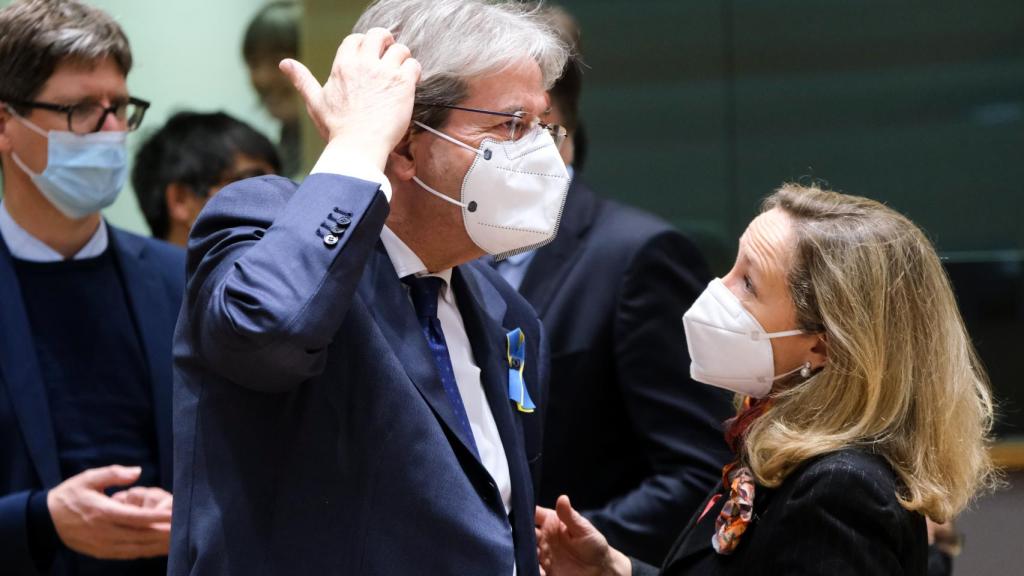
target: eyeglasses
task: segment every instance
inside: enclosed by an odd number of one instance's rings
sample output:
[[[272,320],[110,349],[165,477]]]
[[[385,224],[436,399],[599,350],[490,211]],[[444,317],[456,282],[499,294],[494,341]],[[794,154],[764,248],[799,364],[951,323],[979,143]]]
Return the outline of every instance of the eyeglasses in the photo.
[[[426,107],[450,109],[510,118],[509,139],[515,141],[537,126],[547,131],[552,137],[557,148],[561,146],[567,135],[567,130],[560,125],[544,123],[537,119],[527,123],[525,119],[526,113],[522,111],[512,112],[499,112],[451,105],[416,103]]]
[[[62,105],[44,102],[9,100],[5,100],[6,104],[22,107],[43,109],[66,114],[68,130],[77,134],[85,134],[97,132],[102,128],[108,115],[113,114],[118,120],[126,122],[128,131],[135,131],[141,123],[150,103],[141,99],[130,97],[126,100],[113,103],[110,107],[105,107],[98,103],[92,103],[88,102],[71,105]]]

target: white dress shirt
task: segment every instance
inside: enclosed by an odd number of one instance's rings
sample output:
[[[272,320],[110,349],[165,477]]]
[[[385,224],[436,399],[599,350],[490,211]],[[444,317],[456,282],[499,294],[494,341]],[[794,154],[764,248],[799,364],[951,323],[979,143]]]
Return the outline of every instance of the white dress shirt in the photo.
[[[43,242],[32,235],[18,224],[10,215],[4,203],[0,200],[0,233],[12,256],[16,259],[33,262],[57,262],[66,260],[61,254]],[[99,225],[90,240],[72,257],[77,260],[97,257],[105,251],[108,245],[108,232],[105,222],[101,217]]]

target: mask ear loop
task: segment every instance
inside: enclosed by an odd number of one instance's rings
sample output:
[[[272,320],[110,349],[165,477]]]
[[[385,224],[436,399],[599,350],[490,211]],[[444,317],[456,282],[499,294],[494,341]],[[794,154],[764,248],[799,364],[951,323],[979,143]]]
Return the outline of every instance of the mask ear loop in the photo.
[[[44,138],[48,138],[48,132],[36,125],[20,114],[11,106],[7,104],[4,104],[4,108],[16,119],[23,125]]]
[[[800,376],[806,379],[810,377],[811,373],[811,364],[809,361],[794,369],[772,378],[772,381],[775,381],[798,372]]]
[[[413,176],[413,181],[429,193],[445,201],[465,209],[470,212],[475,212],[477,208],[476,202],[472,201],[467,204],[452,198],[439,192],[426,184],[416,176]]]
[[[477,205],[475,201],[472,201],[467,204],[445,195],[429,186],[416,176],[413,176],[413,181],[428,192],[445,201],[465,209],[471,213],[477,211]],[[459,146],[472,152],[477,155],[482,156],[486,160],[490,160],[490,151],[484,153],[461,142],[418,121],[414,121],[414,124],[427,131],[455,145]]]

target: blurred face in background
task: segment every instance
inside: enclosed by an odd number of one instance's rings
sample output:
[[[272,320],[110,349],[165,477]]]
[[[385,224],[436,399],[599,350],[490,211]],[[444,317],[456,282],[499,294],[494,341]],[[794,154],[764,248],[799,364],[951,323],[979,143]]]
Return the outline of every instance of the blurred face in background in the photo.
[[[262,104],[271,116],[285,124],[292,124],[298,122],[301,109],[301,103],[296,91],[287,78],[279,69],[278,65],[280,61],[294,55],[284,54],[260,56],[247,62],[251,82]]]

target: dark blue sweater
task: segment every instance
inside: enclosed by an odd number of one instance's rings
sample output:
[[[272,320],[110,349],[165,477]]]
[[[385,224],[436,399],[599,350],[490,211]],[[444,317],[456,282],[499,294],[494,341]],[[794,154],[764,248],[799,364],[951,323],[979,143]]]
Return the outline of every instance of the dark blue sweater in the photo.
[[[48,263],[39,263],[15,260],[14,264],[21,289],[52,418],[62,477],[66,479],[88,469],[114,464],[143,467],[138,486],[159,486],[158,461],[149,370],[118,266],[111,249],[96,258]],[[67,555],[72,575],[164,574],[164,561],[105,562],[74,554],[59,544],[45,502],[45,492],[37,492],[30,499],[33,552],[41,568],[51,564],[56,554]]]

